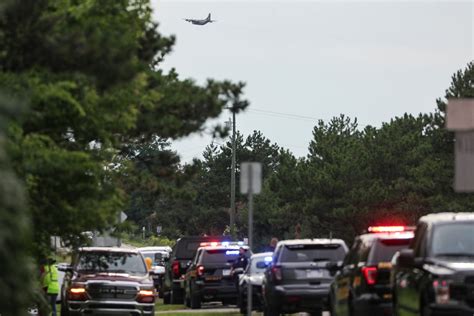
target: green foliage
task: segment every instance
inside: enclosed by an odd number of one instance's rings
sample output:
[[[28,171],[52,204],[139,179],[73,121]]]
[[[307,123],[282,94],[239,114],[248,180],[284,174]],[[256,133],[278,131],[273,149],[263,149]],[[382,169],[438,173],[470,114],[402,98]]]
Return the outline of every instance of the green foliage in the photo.
[[[86,1],[64,0],[27,0],[7,2],[0,18],[0,85],[16,98],[27,100],[29,105],[28,113],[9,124],[10,144],[14,169],[25,181],[32,218],[36,257],[48,254],[50,235],[57,235],[73,246],[81,243],[79,232],[94,230],[103,231],[115,224],[118,212],[124,209],[130,195],[136,212],[140,214],[148,212],[133,202],[137,190],[145,190],[150,197],[170,191],[166,181],[166,169],[174,170],[177,163],[172,154],[152,150],[156,140],[183,136],[200,129],[208,117],[217,117],[224,107],[234,105],[245,107],[248,103],[240,98],[244,84],[209,80],[203,87],[188,79],[179,79],[175,70],[165,73],[159,69],[161,60],[173,49],[174,37],[163,37],[157,30],[148,0]],[[153,179],[145,173],[150,168]]]
[[[24,187],[14,172],[8,157],[5,129],[7,121],[15,117],[15,109],[19,108],[21,104],[14,101],[3,93],[0,93],[0,136],[0,314],[7,315],[25,315],[27,306],[31,304],[33,284],[29,276],[32,269],[27,250],[31,241],[29,232],[31,227],[27,210]]]
[[[236,137],[237,171],[241,161],[258,161],[262,163],[264,180],[262,193],[255,198],[254,226],[256,250],[260,249],[274,236],[283,239],[299,237],[342,237],[348,241],[372,224],[414,224],[419,216],[427,213],[446,211],[460,212],[473,210],[474,199],[471,195],[455,193],[452,188],[454,172],[453,135],[444,128],[445,99],[438,102],[438,110],[433,113],[397,117],[377,128],[368,126],[361,130],[356,121],[342,115],[327,122],[320,121],[313,129],[313,138],[309,145],[309,156],[298,160],[288,151],[273,144],[258,131],[245,139],[240,133]],[[184,234],[221,233],[228,228],[228,213],[230,201],[231,142],[219,146],[212,143],[205,149],[203,161],[194,161],[195,174],[189,178],[189,182],[180,188],[189,195],[154,198],[150,195],[150,201],[155,207],[155,219],[165,227],[165,234],[173,238]],[[464,70],[455,73],[452,84],[446,92],[446,97],[474,97],[474,63],[470,62]],[[247,236],[247,198],[237,193],[237,230],[240,237]],[[175,175],[192,166],[181,169],[177,164]],[[138,196],[145,196],[145,189]]]

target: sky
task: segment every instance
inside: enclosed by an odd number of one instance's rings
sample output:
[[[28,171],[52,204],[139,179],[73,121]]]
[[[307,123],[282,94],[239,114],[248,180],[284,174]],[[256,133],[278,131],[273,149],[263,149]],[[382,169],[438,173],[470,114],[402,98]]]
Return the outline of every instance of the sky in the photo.
[[[162,65],[163,69],[175,68],[182,78],[192,78],[201,84],[208,78],[220,80],[244,81],[246,85],[244,97],[250,101],[250,107],[236,118],[237,129],[247,136],[258,129],[269,139],[290,150],[298,157],[307,156],[313,128],[320,119],[327,121],[341,114],[357,119],[361,127],[368,125],[378,126],[396,116],[432,112],[436,106],[435,100],[443,96],[451,81],[452,74],[474,59],[474,1],[380,1],[242,0],[201,1],[197,0],[152,0],[154,19],[160,23],[159,30],[164,36],[173,34],[178,38],[173,53],[167,57]],[[173,141],[173,147],[185,162],[202,157],[202,150],[214,140],[208,131]],[[198,26],[185,22],[184,18],[205,18],[209,12],[216,23]],[[217,123],[224,123],[232,116],[226,110],[219,118],[206,122],[208,129]],[[215,143],[225,143],[225,139],[215,139]]]

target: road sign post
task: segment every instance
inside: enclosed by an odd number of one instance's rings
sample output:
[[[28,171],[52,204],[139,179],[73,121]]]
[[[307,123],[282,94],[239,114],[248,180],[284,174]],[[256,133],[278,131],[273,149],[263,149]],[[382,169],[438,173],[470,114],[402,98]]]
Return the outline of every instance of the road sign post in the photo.
[[[249,250],[252,251],[253,243],[253,195],[261,193],[261,184],[262,180],[261,171],[262,170],[261,163],[253,162],[245,162],[241,164],[240,189],[242,194],[248,194],[249,209],[248,220],[248,240]],[[252,313],[252,285],[249,279],[247,285],[247,315],[250,316]]]
[[[455,132],[455,171],[454,188],[456,192],[474,192],[474,99],[450,99],[448,102],[446,124],[447,129]]]

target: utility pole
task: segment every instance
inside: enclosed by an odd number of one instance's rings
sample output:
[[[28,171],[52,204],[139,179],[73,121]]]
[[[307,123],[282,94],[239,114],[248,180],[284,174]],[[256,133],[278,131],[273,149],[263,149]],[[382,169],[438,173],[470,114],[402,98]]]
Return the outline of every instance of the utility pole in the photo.
[[[232,111],[232,151],[231,174],[231,189],[230,222],[230,230],[232,235],[234,234],[235,218],[236,211],[235,204],[235,181],[236,159],[236,109],[237,108],[233,107],[228,108]]]

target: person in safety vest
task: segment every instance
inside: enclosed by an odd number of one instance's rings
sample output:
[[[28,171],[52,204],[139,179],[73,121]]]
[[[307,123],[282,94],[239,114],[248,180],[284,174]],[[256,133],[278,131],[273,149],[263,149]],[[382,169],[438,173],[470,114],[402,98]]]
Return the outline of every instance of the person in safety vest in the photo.
[[[152,263],[153,263],[151,258],[147,257],[146,256],[145,261],[147,268],[147,269],[149,272],[152,268]]]
[[[57,316],[56,306],[56,302],[59,291],[58,271],[55,265],[55,259],[48,259],[44,265],[42,269],[41,282],[42,280],[42,286],[48,298],[48,300],[51,306],[52,312],[52,316]]]

